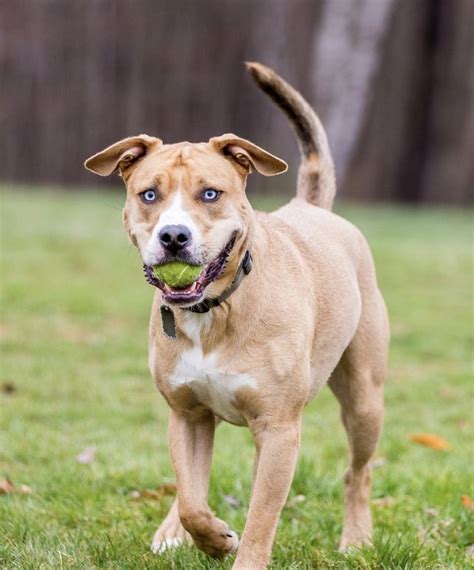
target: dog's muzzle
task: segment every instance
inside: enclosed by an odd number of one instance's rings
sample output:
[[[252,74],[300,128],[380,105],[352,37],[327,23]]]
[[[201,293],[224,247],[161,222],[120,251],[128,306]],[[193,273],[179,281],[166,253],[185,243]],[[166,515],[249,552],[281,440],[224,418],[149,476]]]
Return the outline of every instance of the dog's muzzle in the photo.
[[[146,280],[149,284],[158,288],[163,292],[163,301],[172,304],[194,304],[200,301],[204,293],[205,288],[212,282],[218,279],[223,273],[227,264],[228,258],[235,244],[237,233],[236,231],[218,256],[206,266],[197,279],[191,284],[182,288],[173,288],[168,285],[156,277],[153,270],[154,266],[145,264],[143,267]]]

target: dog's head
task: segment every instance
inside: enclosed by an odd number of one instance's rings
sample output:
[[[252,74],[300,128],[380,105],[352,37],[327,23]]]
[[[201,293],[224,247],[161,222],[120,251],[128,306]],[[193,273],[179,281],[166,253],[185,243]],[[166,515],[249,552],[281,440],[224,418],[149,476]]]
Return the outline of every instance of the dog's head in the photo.
[[[123,139],[91,157],[85,163],[86,168],[105,177],[119,170],[127,188],[127,198],[123,213],[124,224],[132,242],[138,249],[145,265],[149,268],[177,259],[204,268],[196,282],[186,288],[174,289],[156,279],[156,284],[162,289],[165,302],[191,305],[203,299],[207,288],[225,276],[226,266],[240,255],[246,240],[251,217],[251,208],[245,193],[247,175],[253,170],[267,176],[279,174],[288,170],[285,162],[250,142],[231,134],[226,134],[203,143],[193,144],[187,142],[167,145],[159,139],[145,135]]]

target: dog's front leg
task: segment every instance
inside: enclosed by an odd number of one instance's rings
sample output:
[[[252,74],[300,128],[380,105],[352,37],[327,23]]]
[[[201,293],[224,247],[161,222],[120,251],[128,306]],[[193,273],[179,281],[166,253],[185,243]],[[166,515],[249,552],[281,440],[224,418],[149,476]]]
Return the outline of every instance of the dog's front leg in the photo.
[[[264,421],[259,421],[250,426],[256,442],[258,458],[251,501],[247,520],[233,570],[261,570],[266,568],[269,561],[272,545],[280,514],[288,495],[294,473],[300,442],[300,428],[301,418],[274,424],[271,419]]]
[[[180,518],[184,527],[191,535],[197,547],[214,556],[219,556],[235,551],[238,545],[238,538],[235,532],[231,531],[226,523],[216,518],[211,511],[207,503],[209,479],[215,426],[215,419],[213,413],[203,413],[197,418],[191,418],[172,410],[169,425],[169,441],[172,460],[177,482],[178,506]]]

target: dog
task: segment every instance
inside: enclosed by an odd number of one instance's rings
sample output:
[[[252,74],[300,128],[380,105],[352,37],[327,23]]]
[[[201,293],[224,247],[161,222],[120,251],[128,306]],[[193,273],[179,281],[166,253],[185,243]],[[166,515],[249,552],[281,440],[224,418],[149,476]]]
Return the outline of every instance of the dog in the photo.
[[[144,135],[125,138],[86,160],[85,168],[105,177],[119,170],[128,191],[122,217],[127,233],[141,255],[147,280],[156,287],[150,322],[149,367],[158,389],[169,405],[169,447],[177,483],[177,498],[153,539],[152,550],[157,553],[187,541],[211,555],[220,556],[236,552],[233,570],[264,569],[268,564],[280,514],[288,496],[297,460],[304,406],[327,384],[338,399],[350,449],[350,463],[345,476],[344,525],[339,549],[343,550],[371,543],[372,529],[370,506],[371,474],[369,464],[381,432],[383,420],[383,384],[386,373],[389,336],[387,311],[377,284],[372,254],[363,235],[350,223],[331,212],[336,186],[333,162],[322,123],[302,96],[272,70],[258,63],[245,64],[258,85],[286,114],[296,133],[302,154],[295,199],[271,214],[253,211],[245,192],[247,176],[254,171],[268,177],[287,171],[287,163],[260,147],[231,133],[215,137],[204,143],[164,144],[160,139]],[[220,420],[249,428],[255,441],[256,453],[250,506],[240,545],[237,534],[213,514],[207,501],[214,433]],[[154,274],[153,267],[175,260],[204,268],[192,285],[176,288],[167,285]]]

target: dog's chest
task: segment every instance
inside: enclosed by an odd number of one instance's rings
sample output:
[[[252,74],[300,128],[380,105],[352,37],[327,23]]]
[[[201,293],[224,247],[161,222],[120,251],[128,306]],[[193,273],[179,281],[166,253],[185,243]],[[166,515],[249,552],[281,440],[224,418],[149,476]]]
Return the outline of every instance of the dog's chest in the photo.
[[[246,421],[235,406],[235,394],[241,387],[255,387],[255,381],[250,375],[227,369],[218,352],[214,351],[204,355],[200,340],[200,328],[207,325],[204,315],[196,315],[192,313],[185,318],[185,331],[193,343],[192,348],[184,351],[179,355],[174,371],[170,374],[169,381],[172,387],[188,386],[193,392],[200,402],[211,410],[219,417],[234,424],[245,425]]]

